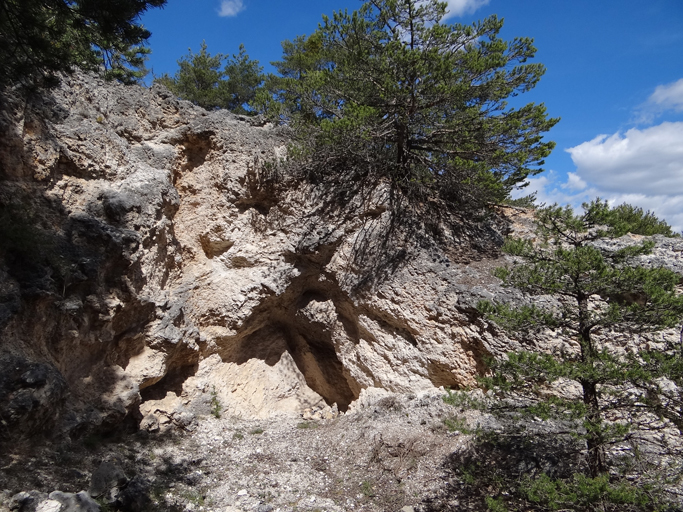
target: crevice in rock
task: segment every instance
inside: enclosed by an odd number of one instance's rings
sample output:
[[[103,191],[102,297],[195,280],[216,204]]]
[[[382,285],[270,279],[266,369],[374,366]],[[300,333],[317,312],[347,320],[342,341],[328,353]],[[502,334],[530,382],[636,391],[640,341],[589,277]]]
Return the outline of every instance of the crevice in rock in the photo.
[[[442,386],[446,388],[459,388],[463,387],[464,383],[457,379],[455,375],[451,371],[451,366],[447,364],[439,362],[430,361],[427,366],[428,377],[434,386],[438,387]]]
[[[212,139],[215,133],[211,131],[205,131],[200,133],[188,134],[184,140],[180,142],[181,146],[181,157],[179,165],[173,174],[173,182],[174,186],[183,174],[204,164],[213,145]]]
[[[209,236],[205,235],[200,235],[200,242],[203,250],[208,259],[212,259],[223,254],[229,250],[234,244],[234,240],[212,240]]]
[[[163,378],[154,384],[140,390],[140,395],[143,402],[150,400],[161,400],[165,398],[168,392],[172,392],[179,396],[181,395],[184,382],[189,378],[195,375],[198,369],[198,362],[196,362],[175,367],[169,370]]]
[[[329,244],[307,254],[290,255],[300,272],[283,294],[268,297],[253,311],[251,316],[241,328],[242,336],[222,340],[219,344],[219,354],[224,362],[243,364],[254,358],[260,359],[272,366],[277,363],[284,352],[289,352],[309,387],[324,398],[329,405],[336,403],[341,411],[345,411],[353,400],[357,399],[361,388],[344,367],[337,354],[332,336],[332,325],[324,323],[341,321],[353,337],[359,332],[347,315],[339,314],[340,310],[349,311],[353,306],[351,300],[324,268],[334,253],[337,245]],[[334,306],[329,318],[311,319],[303,311],[312,302],[320,303],[331,302]]]
[[[239,199],[234,203],[239,212],[243,213],[250,209],[253,209],[263,216],[267,216],[272,208],[278,204],[278,200],[273,181],[264,170],[262,162],[257,158],[248,165],[247,172],[239,181],[245,190],[244,196]]]
[[[84,169],[78,166],[78,165],[73,158],[67,155],[62,152],[59,157],[56,164],[56,171],[58,176],[71,176],[82,179],[87,180],[97,179],[102,177],[102,172],[94,168],[90,169]]]
[[[414,347],[418,347],[418,342],[416,338],[417,332],[413,329],[403,320],[391,316],[383,312],[372,310],[366,308],[361,312],[371,320],[377,323],[382,329],[382,330],[391,334],[395,337],[401,338]],[[364,333],[368,331],[363,328]]]

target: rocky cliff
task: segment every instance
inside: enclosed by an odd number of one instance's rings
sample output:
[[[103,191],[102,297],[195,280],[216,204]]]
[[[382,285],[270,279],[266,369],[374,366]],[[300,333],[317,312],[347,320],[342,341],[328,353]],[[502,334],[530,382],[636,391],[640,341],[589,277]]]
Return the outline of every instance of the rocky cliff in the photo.
[[[383,392],[420,393],[442,386],[468,386],[484,368],[484,358],[519,346],[480,320],[474,310],[477,300],[505,293],[489,271],[502,263],[496,252],[506,228],[493,220],[443,222],[439,227],[438,242],[398,235],[386,191],[381,187],[360,195],[298,180],[276,187],[264,168],[286,154],[286,130],[224,111],[209,112],[177,99],[160,86],[149,89],[105,83],[92,76],[65,77],[60,89],[24,100],[5,96],[0,115],[0,235],[2,239],[0,270],[0,413],[7,428],[74,436],[94,426],[114,427],[127,420],[150,430],[192,426],[196,416],[215,409],[246,418],[264,418],[322,407],[327,415],[346,410],[364,395]]]

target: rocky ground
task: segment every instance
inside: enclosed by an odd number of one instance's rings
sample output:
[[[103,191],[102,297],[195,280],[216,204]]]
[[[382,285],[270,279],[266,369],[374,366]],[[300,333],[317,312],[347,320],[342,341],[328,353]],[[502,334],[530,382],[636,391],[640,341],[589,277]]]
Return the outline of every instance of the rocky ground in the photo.
[[[390,395],[367,397],[349,412],[327,420],[288,417],[255,421],[220,415],[201,418],[189,430],[152,434],[143,431],[121,439],[89,437],[78,442],[49,444],[43,447],[15,446],[2,457],[0,510],[46,511],[47,494],[56,490],[66,493],[90,492],[103,510],[244,511],[402,511],[417,510],[443,492],[447,470],[445,464],[449,455],[466,447],[470,436],[448,430],[443,421],[461,413],[443,401],[443,392],[423,395]],[[475,413],[468,412],[462,417],[476,424]],[[69,510],[91,510],[83,506]]]

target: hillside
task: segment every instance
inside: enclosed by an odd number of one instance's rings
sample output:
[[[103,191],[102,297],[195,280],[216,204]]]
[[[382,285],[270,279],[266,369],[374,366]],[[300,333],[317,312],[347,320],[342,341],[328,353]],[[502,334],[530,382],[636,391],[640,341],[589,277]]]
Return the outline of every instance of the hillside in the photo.
[[[9,95],[2,99],[0,114],[0,384],[0,414],[4,428],[0,487],[10,496],[20,491],[85,491],[102,460],[117,461],[129,480],[138,473],[143,496],[163,488],[172,498],[155,497],[160,510],[400,510],[404,506],[425,507],[439,499],[456,507],[443,482],[453,455],[470,437],[445,431],[442,420],[457,413],[440,400],[445,388],[474,386],[489,357],[498,357],[521,346],[481,319],[475,307],[479,299],[522,297],[502,287],[489,271],[505,262],[498,250],[506,233],[529,231],[530,214],[512,209],[479,219],[445,216],[432,226],[415,225],[393,215],[386,187],[364,190],[333,190],[304,181],[287,180],[263,165],[286,155],[287,130],[221,110],[210,112],[176,99],[162,87],[125,86],[78,74],[64,79],[59,89],[24,100]],[[652,259],[683,274],[683,241],[659,238]],[[549,340],[524,340],[524,344],[542,346]],[[40,471],[19,465],[32,459]],[[129,510],[146,510],[146,504],[129,504]],[[494,421],[471,414],[466,421]]]

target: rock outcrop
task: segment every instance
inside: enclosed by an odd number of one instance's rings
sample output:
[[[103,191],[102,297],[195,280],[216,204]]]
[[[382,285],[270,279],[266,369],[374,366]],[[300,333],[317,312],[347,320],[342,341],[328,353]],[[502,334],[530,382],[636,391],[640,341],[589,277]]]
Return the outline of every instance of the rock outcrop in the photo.
[[[502,263],[495,251],[504,234],[493,222],[441,225],[442,245],[395,239],[387,246],[392,214],[381,186],[367,195],[340,194],[305,182],[274,190],[262,172],[263,162],[276,161],[286,153],[287,131],[261,121],[221,111],[209,112],[175,98],[163,87],[129,87],[79,75],[65,78],[59,90],[26,101],[5,97],[0,114],[0,236],[4,237],[0,267],[0,415],[9,429],[29,422],[31,430],[75,435],[94,426],[117,426],[127,419],[153,431],[176,425],[190,429],[197,414],[231,414],[249,418],[261,418],[335,405],[342,412],[371,389],[418,393],[442,386],[468,386],[483,369],[485,356],[501,354],[518,346],[480,320],[473,309],[479,299],[505,294],[489,271]]]

